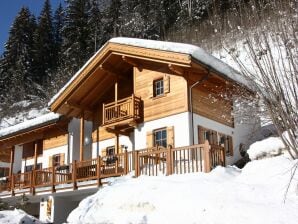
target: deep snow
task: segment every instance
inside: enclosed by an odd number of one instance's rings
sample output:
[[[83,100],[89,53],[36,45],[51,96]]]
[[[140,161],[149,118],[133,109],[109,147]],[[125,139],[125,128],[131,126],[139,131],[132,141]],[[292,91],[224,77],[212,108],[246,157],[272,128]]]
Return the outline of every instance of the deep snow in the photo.
[[[162,176],[154,177],[142,176],[138,178],[124,177],[118,178],[109,186],[101,188],[97,193],[84,199],[80,204],[68,217],[68,222],[73,224],[84,223],[120,224],[137,223],[155,224],[159,223],[168,224],[194,223],[231,224],[248,224],[255,223],[286,224],[297,223],[298,217],[298,174],[295,175],[284,203],[285,192],[290,179],[292,168],[298,161],[293,161],[283,155],[277,157],[249,162],[242,170],[235,167],[217,167],[210,174],[198,173],[183,175]]]
[[[29,215],[23,211],[19,209],[16,209],[14,210],[0,211],[0,223],[3,224],[41,224],[41,222],[37,219],[32,216]]]

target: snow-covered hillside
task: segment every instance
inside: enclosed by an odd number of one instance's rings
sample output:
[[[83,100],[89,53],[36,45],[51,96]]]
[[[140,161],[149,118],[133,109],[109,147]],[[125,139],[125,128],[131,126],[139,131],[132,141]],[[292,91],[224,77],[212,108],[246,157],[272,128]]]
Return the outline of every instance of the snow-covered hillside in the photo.
[[[196,223],[229,224],[248,224],[255,223],[286,224],[297,223],[298,217],[298,173],[296,173],[285,199],[285,194],[294,166],[298,161],[289,160],[285,155],[272,158],[252,161],[241,170],[234,167],[218,167],[208,174],[204,173],[153,177],[143,176],[138,178],[124,177],[116,179],[110,186],[104,187],[95,194],[83,200],[78,207],[68,216],[68,222],[73,224],[84,223],[115,223],[120,224],[133,223],[138,224],[142,223],[151,224],[161,223],[166,224]]]

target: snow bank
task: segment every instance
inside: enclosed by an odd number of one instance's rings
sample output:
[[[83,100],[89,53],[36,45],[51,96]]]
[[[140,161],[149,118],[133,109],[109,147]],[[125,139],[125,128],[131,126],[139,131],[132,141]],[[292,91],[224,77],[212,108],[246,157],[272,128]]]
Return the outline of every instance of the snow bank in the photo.
[[[251,160],[253,160],[264,157],[269,156],[277,155],[281,153],[281,149],[282,151],[285,147],[282,141],[279,137],[270,137],[261,141],[258,141],[252,144],[247,151]]]
[[[282,155],[265,160],[252,161],[242,170],[232,167],[218,167],[208,174],[204,173],[153,177],[142,176],[138,178],[123,177],[119,178],[110,186],[104,187],[95,194],[83,200],[75,210],[68,216],[68,222],[73,224],[86,223],[115,223],[119,224],[138,223],[154,224],[158,223],[171,224],[191,223],[234,224],[266,223],[275,224],[296,224],[298,219],[298,200],[297,183],[298,175],[296,174],[288,193],[286,202],[284,203],[284,194],[291,175],[291,169],[297,161],[292,161]]]
[[[41,224],[41,222],[32,216],[29,215],[23,211],[18,209],[13,210],[1,211],[0,212],[0,223],[3,224]]]
[[[28,128],[36,126],[50,122],[59,118],[62,115],[56,114],[51,112],[51,113],[46,114],[36,118],[29,120],[26,121],[10,127],[0,130],[0,138],[4,136],[18,132],[24,130],[28,129]]]

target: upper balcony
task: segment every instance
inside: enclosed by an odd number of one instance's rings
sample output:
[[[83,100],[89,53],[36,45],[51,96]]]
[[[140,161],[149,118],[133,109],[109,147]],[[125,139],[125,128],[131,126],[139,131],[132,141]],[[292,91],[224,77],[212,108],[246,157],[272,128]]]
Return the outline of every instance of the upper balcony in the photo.
[[[103,127],[114,130],[118,129],[118,130],[122,131],[130,128],[136,126],[138,122],[141,122],[143,115],[143,111],[142,102],[141,98],[137,97],[133,94],[131,96],[111,103],[105,104],[103,104]]]

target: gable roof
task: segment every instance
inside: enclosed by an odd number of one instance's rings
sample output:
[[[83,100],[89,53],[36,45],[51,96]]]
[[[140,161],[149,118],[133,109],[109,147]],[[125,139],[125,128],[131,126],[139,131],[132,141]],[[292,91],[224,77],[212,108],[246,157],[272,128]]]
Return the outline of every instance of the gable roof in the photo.
[[[108,75],[114,73],[105,70],[102,66],[106,63],[110,69],[115,69],[119,63],[118,72],[123,73],[124,64],[128,65],[123,58],[124,57],[140,62],[150,62],[160,63],[168,65],[173,65],[179,68],[197,69],[206,72],[207,70],[226,80],[234,82],[249,89],[249,83],[241,74],[225,63],[211,55],[202,49],[196,46],[188,44],[132,38],[125,38],[120,37],[111,39],[96,52],[84,65],[49,102],[48,105],[52,111],[60,113],[72,117],[80,117],[80,112],[79,107],[87,109],[83,111],[91,111],[94,102],[99,100],[98,96],[107,89],[114,80]],[[97,98],[93,102],[93,97]],[[91,104],[91,108],[87,107]]]

